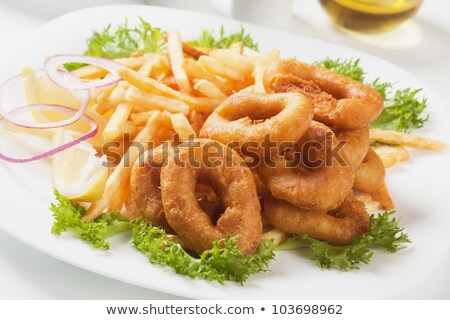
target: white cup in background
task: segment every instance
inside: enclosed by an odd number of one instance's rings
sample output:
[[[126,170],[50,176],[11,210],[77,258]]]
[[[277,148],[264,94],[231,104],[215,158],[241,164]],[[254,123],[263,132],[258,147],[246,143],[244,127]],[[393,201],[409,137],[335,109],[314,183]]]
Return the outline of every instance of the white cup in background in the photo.
[[[210,12],[211,0],[147,0],[148,5],[162,6],[182,9],[200,12]]]
[[[292,14],[293,6],[293,0],[232,0],[232,17],[236,19],[267,26],[276,27],[284,27],[288,24]]]

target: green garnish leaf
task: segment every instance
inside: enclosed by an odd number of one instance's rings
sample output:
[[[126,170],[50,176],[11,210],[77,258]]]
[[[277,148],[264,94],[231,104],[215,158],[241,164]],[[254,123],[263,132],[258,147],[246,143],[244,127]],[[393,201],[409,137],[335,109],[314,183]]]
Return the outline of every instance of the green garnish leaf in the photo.
[[[88,56],[93,56],[114,59],[126,57],[130,57],[135,52],[140,51],[144,53],[161,51],[165,48],[164,33],[160,28],[154,28],[147,22],[140,17],[140,24],[134,27],[129,27],[127,20],[122,24],[113,32],[110,24],[101,31],[95,31],[91,37],[87,41],[88,48],[84,54]],[[75,70],[85,65],[78,63],[68,63],[63,66],[69,71]]]
[[[377,247],[381,248],[393,253],[398,251],[404,248],[404,244],[411,242],[408,237],[404,232],[404,228],[398,226],[399,220],[391,217],[396,211],[387,211],[376,216],[371,215],[370,220],[370,228],[368,233],[354,239],[352,245],[342,246],[338,246],[332,245],[324,241],[317,240],[305,235],[299,235],[289,239],[274,249],[277,250],[288,250],[300,248],[307,248],[311,251],[312,259],[317,261],[318,265],[322,268],[329,268],[334,267],[341,270],[346,271],[354,269],[358,269],[361,263],[368,264],[373,256],[372,248]]]
[[[353,79],[357,81],[363,82],[365,73],[361,66],[359,64],[361,59],[340,59],[342,58],[334,59],[326,58],[326,59],[313,63],[330,70],[334,72]]]
[[[52,234],[59,235],[69,230],[73,231],[83,240],[91,244],[93,248],[109,249],[110,245],[106,240],[109,236],[132,229],[134,246],[149,258],[150,262],[170,267],[180,274],[195,278],[205,279],[209,281],[217,281],[223,284],[226,280],[236,281],[242,284],[253,274],[266,271],[270,261],[274,259],[273,246],[271,242],[261,243],[260,247],[253,255],[246,256],[239,250],[236,244],[237,237],[228,236],[224,239],[214,243],[213,248],[202,253],[201,257],[194,257],[186,251],[178,244],[172,241],[169,235],[163,230],[153,226],[141,219],[129,221],[117,211],[106,213],[94,221],[85,222],[80,219],[87,212],[81,205],[68,199],[55,190],[56,202],[51,204],[51,210],[55,219],[52,230]]]
[[[84,55],[103,57],[111,59],[115,59],[125,57],[129,57],[135,52],[140,51],[144,53],[151,52],[155,52],[163,50],[165,46],[164,38],[164,32],[159,28],[154,28],[147,22],[140,17],[140,25],[130,28],[127,21],[118,27],[116,31],[112,34],[110,25],[100,32],[94,32],[93,36],[87,40],[88,48]]]
[[[82,240],[91,244],[93,248],[97,249],[100,248],[107,250],[109,249],[110,245],[106,240],[106,238],[121,232],[132,229],[132,225],[117,211],[103,214],[101,217],[93,221],[87,222],[82,221],[81,217],[86,213],[86,209],[77,203],[69,200],[64,196],[60,194],[56,189],[54,191],[57,203],[52,203],[50,209],[53,212],[54,222],[52,229],[53,234],[58,235],[69,230],[74,231]]]
[[[393,84],[389,82],[382,82],[380,78],[376,78],[373,82],[367,84],[376,90],[382,97],[385,101],[386,100],[388,99],[388,95],[393,86]]]
[[[402,132],[409,132],[411,129],[423,127],[424,123],[428,120],[429,116],[424,116],[423,113],[427,106],[427,99],[418,97],[422,89],[413,89],[409,88],[401,90],[392,90],[393,84],[388,82],[383,82],[378,78],[372,82],[367,84],[379,92],[385,101],[383,110],[379,117],[371,123],[371,127]],[[339,59],[333,59],[327,58],[323,60],[315,63],[315,64],[331,70],[337,73],[364,83],[364,70],[359,66],[360,59],[347,59],[349,60]]]
[[[154,227],[147,223],[138,221],[133,229],[133,242],[136,248],[148,257],[150,262],[171,267],[176,273],[188,276],[192,278],[201,278],[210,281],[217,281],[222,284],[227,280],[236,281],[242,284],[246,281],[249,276],[253,274],[266,271],[270,261],[274,259],[273,246],[271,242],[262,243],[260,248],[257,252],[245,257],[237,247],[236,242],[236,237],[227,236],[225,239],[215,242],[212,249],[206,251],[198,258],[194,257],[188,253],[178,244],[170,240],[170,237],[161,229]]]
[[[422,89],[413,90],[409,88],[402,90],[397,90],[393,96],[391,95],[385,99],[385,105],[383,110],[379,117],[371,123],[371,128],[378,128],[386,130],[393,130],[401,132],[408,132],[413,128],[419,128],[423,127],[425,122],[429,120],[429,115],[424,116],[423,113],[428,104],[427,98],[419,98],[417,96]]]
[[[259,51],[259,46],[250,35],[245,30],[241,25],[241,30],[237,32],[233,33],[226,34],[224,27],[222,26],[220,30],[218,39],[215,37],[213,31],[203,30],[199,38],[188,41],[189,44],[196,47],[207,48],[221,48],[225,49],[229,48],[232,43],[242,42],[244,46]]]

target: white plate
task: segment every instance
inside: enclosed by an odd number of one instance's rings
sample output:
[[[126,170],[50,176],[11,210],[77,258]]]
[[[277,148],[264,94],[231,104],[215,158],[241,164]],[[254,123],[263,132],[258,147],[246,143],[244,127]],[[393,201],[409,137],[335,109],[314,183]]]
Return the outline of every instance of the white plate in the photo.
[[[413,152],[411,161],[388,170],[388,184],[405,227],[413,242],[407,249],[396,254],[377,252],[369,265],[347,273],[334,270],[321,270],[300,251],[277,253],[277,260],[270,265],[271,272],[254,276],[243,286],[229,282],[224,286],[177,275],[170,269],[150,264],[144,256],[132,248],[128,238],[122,235],[112,239],[111,251],[92,250],[84,243],[69,236],[56,237],[51,234],[52,218],[48,206],[53,199],[51,186],[49,161],[20,165],[0,163],[1,212],[0,227],[12,236],[41,251],[69,263],[102,275],[140,286],[187,297],[200,298],[267,299],[386,298],[441,298],[450,296],[449,282],[444,266],[450,262],[450,233],[449,196],[450,184],[450,153]],[[239,30],[241,23],[216,17],[169,9],[145,6],[109,6],[78,11],[61,17],[40,28],[16,49],[0,70],[1,80],[19,72],[26,65],[41,67],[46,55],[61,53],[82,53],[85,48],[85,41],[91,34],[92,30],[98,30],[110,23],[115,24],[123,22],[126,17],[133,23],[138,15],[166,30],[172,30],[177,27],[186,39],[194,37],[203,29],[218,30],[222,24],[228,29]],[[379,76],[386,80],[397,81],[400,87],[425,88],[424,93],[429,99],[431,119],[421,134],[450,141],[450,114],[429,88],[405,71],[387,62],[364,53],[324,42],[251,25],[243,24],[260,44],[261,49],[264,53],[273,48],[280,48],[283,56],[288,57],[294,56],[305,61],[313,61],[327,57],[360,57],[370,79]]]

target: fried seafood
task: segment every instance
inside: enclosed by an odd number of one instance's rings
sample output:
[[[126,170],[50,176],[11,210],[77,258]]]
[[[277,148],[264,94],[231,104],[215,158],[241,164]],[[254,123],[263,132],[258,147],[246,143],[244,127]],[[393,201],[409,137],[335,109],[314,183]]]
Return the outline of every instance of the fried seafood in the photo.
[[[307,210],[317,210],[328,211],[336,208],[341,205],[353,186],[354,178],[353,170],[347,165],[344,157],[340,157],[339,152],[334,159],[330,156],[339,142],[331,129],[321,123],[313,121],[304,135],[294,148],[301,157],[301,163],[296,161],[292,162],[286,155],[273,156],[270,163],[263,163],[258,168],[259,176],[275,198],[288,201],[297,206]]]
[[[276,199],[269,195],[265,197],[264,206],[264,211],[271,224],[276,228],[287,233],[298,234],[306,234],[317,239],[329,242],[336,245],[346,245],[352,242],[353,237],[361,235],[365,233],[369,230],[370,219],[365,209],[364,203],[358,200],[350,193],[339,207],[332,211],[310,211],[299,208],[286,201]]]
[[[247,145],[252,147],[254,151],[261,155],[268,151],[263,148],[264,141],[268,138],[278,146],[286,142],[296,143],[308,128],[313,116],[313,109],[311,103],[303,95],[296,93],[260,94],[245,92],[240,92],[231,96],[210,115],[205,122],[200,132],[200,137],[213,139],[226,144],[231,142],[238,143],[240,147]]]
[[[171,229],[166,219],[161,198],[160,181],[161,169],[164,163],[165,158],[163,148],[159,147],[160,148],[152,149],[141,155],[139,159],[134,164],[131,172],[129,192],[125,204],[128,218],[133,219],[142,216],[153,225],[164,229],[170,233]]]
[[[385,168],[380,158],[372,148],[369,148],[367,153],[363,161],[360,166],[356,171],[355,181],[354,188],[368,193],[374,193],[381,188],[384,183],[385,175]]]
[[[369,148],[369,142],[370,144],[369,135],[369,127],[367,126],[356,129],[343,129],[339,128],[334,130],[336,137],[339,141],[344,141],[345,143],[341,150],[344,157],[348,164],[354,171],[359,168],[366,155]]]
[[[240,234],[237,244],[244,254],[250,254],[256,249],[261,238],[262,226],[259,201],[253,176],[251,172],[237,153],[216,141],[205,139],[199,139],[192,142],[197,144],[197,146],[189,144],[181,145],[177,152],[169,153],[167,165],[162,168],[161,175],[161,189],[164,211],[168,222],[175,231],[183,243],[196,252],[200,253],[211,248],[214,241],[224,238],[227,234],[234,235]],[[222,201],[225,211],[218,219],[215,226],[206,212],[200,207],[195,192],[197,180],[207,177],[217,189]],[[207,154],[212,154],[211,148],[216,153],[219,147],[224,151],[206,159]]]
[[[268,72],[267,83],[266,87],[270,88],[272,92],[297,92],[301,93],[311,100],[314,107],[314,119],[328,125],[351,129],[367,126],[369,123],[377,118],[383,109],[384,102],[379,93],[372,88],[362,83],[335,73],[319,66],[315,66],[300,62],[294,59],[286,59],[281,61],[275,69]]]

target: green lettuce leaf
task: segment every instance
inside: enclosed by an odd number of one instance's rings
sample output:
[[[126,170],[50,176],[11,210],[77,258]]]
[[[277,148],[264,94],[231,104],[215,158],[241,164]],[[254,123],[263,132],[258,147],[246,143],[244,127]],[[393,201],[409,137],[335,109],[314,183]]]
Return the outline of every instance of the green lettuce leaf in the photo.
[[[250,275],[266,271],[270,261],[274,259],[273,246],[271,242],[261,243],[260,247],[253,255],[245,256],[238,248],[236,242],[237,237],[228,236],[224,239],[214,243],[212,249],[203,252],[201,256],[196,256],[189,253],[178,244],[170,240],[170,236],[165,233],[162,229],[155,227],[141,219],[129,221],[117,211],[106,213],[94,221],[85,222],[80,219],[86,212],[84,207],[68,199],[55,190],[56,202],[51,204],[51,209],[54,217],[53,234],[58,235],[71,229],[82,240],[91,244],[93,248],[109,250],[110,244],[105,239],[120,232],[132,230],[134,247],[147,256],[150,262],[172,268],[175,272],[193,278],[198,278],[210,281],[217,281],[223,284],[226,280],[236,281],[242,284],[247,280]]]
[[[332,245],[324,241],[314,239],[307,235],[300,235],[292,237],[276,247],[275,250],[289,250],[301,248],[308,248],[311,252],[311,258],[316,261],[321,268],[335,268],[346,271],[359,268],[360,263],[368,264],[373,256],[373,248],[378,247],[394,253],[404,248],[404,244],[411,242],[408,237],[404,232],[404,228],[398,227],[399,220],[392,217],[395,211],[387,211],[376,216],[371,215],[370,220],[370,228],[368,233],[354,239],[352,245],[340,246]]]
[[[161,51],[165,48],[164,33],[160,28],[155,28],[143,19],[139,18],[141,23],[134,27],[129,27],[127,21],[119,26],[114,32],[111,29],[111,25],[109,25],[101,31],[94,31],[91,37],[87,41],[87,49],[84,54],[88,56],[102,57],[112,59],[127,57],[131,56],[135,52],[140,51],[144,53]],[[73,71],[85,65],[80,63],[68,63],[63,66],[69,71]]]
[[[135,247],[140,251],[147,256],[150,262],[170,267],[174,269],[176,273],[188,276],[192,278],[201,278],[210,281],[217,281],[222,284],[227,280],[236,281],[242,284],[246,281],[249,276],[253,274],[266,271],[270,261],[274,259],[273,247],[270,242],[262,243],[260,248],[257,252],[245,257],[237,247],[236,242],[236,237],[227,236],[225,239],[213,243],[213,248],[202,253],[200,257],[195,257],[187,252],[178,244],[172,241],[163,230],[142,222],[138,222],[133,230],[133,242]]]
[[[219,33],[218,37],[214,36],[214,32],[207,30],[203,30],[199,37],[196,39],[189,40],[188,43],[195,47],[210,48],[221,48],[228,49],[232,43],[242,42],[244,46],[259,51],[259,46],[249,34],[245,30],[242,26],[239,32],[231,33],[226,34],[224,27],[222,26]]]

